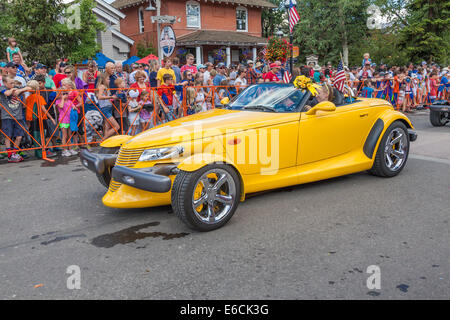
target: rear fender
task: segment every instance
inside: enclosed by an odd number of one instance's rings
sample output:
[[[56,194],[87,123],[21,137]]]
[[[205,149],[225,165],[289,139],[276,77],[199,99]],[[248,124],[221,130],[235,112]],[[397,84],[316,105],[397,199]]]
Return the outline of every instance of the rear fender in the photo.
[[[118,135],[107,139],[100,144],[101,147],[110,148],[116,147],[120,147],[125,143],[132,138],[132,136],[126,135]]]

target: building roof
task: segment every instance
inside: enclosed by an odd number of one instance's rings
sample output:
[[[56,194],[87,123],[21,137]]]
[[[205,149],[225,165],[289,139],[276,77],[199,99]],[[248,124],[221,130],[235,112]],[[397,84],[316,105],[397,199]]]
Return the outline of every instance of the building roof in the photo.
[[[204,30],[200,30],[178,37],[177,40],[177,46],[196,45],[236,45],[243,46],[247,45],[256,46],[265,46],[268,42],[266,38],[252,36],[242,32],[222,31]]]
[[[234,4],[238,5],[254,7],[269,8],[276,8],[276,5],[266,0],[209,0],[209,2],[213,2],[229,4]],[[149,2],[149,0],[117,0],[111,5],[119,9],[136,5],[144,4]],[[206,2],[205,0],[202,2]]]

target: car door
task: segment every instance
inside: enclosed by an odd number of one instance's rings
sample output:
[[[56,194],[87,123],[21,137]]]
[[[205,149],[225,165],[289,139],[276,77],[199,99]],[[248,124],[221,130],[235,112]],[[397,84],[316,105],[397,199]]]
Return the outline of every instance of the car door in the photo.
[[[302,111],[299,128],[299,143],[297,161],[297,165],[302,165],[319,161],[339,156],[362,147],[366,137],[374,120],[375,114],[370,108],[367,101],[359,101],[352,104],[337,107],[335,111],[327,112],[319,111],[314,115],[307,115]]]
[[[276,174],[279,170],[291,167],[295,167],[297,158],[298,135],[300,114],[298,113],[267,114],[273,116],[276,121],[272,121],[266,125],[231,134],[227,134],[223,142],[229,158],[239,167],[239,171],[245,174]]]

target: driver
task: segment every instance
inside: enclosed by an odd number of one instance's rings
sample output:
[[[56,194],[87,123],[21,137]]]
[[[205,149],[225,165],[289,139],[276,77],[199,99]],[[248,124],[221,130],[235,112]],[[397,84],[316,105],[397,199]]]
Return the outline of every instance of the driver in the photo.
[[[337,106],[343,104],[344,100],[343,94],[338,90],[330,85],[326,83],[317,89],[317,93],[315,97],[311,96],[303,110],[303,111],[307,111],[319,103],[324,101],[328,101],[332,102]]]

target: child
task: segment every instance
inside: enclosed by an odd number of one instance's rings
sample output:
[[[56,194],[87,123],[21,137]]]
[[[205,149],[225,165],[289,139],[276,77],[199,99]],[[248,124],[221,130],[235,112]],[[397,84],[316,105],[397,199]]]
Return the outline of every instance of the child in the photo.
[[[221,106],[221,100],[226,97],[230,98],[231,100],[231,95],[230,93],[226,88],[229,84],[228,80],[225,79],[220,82],[220,88],[219,86],[216,90],[215,97],[215,106]]]
[[[158,96],[159,96],[163,112],[164,112],[166,120],[171,121],[175,119],[175,115],[178,111],[174,109],[173,103],[174,97],[174,91],[177,90],[184,89],[181,87],[187,84],[187,82],[184,82],[182,86],[172,84],[173,82],[173,76],[170,74],[165,74],[163,77],[164,82],[158,90]]]
[[[12,162],[15,163],[23,161],[23,157],[13,150],[17,148],[11,148],[11,142],[14,138],[14,145],[18,147],[25,133],[24,129],[26,128],[23,118],[22,104],[19,97],[25,90],[31,90],[31,88],[27,87],[21,89],[15,88],[14,77],[9,76],[3,79],[4,84],[0,89],[0,104],[2,124],[2,130],[6,135],[5,141],[6,149],[8,152],[8,162]]]
[[[13,61],[13,54],[17,54],[16,53],[20,56],[20,61],[23,62],[23,58],[19,47],[17,45],[16,39],[12,37],[8,39],[8,43],[9,45],[6,50],[7,52],[8,63]]]
[[[83,125],[78,126],[80,119],[80,115],[81,107],[83,102],[82,93],[77,91],[76,92],[76,87],[74,82],[69,78],[65,78],[61,80],[61,90],[71,90],[70,92],[66,91],[68,94],[68,98],[73,103],[73,108],[69,112],[69,128],[71,127],[71,136],[73,136],[73,141],[75,145],[71,150],[68,149],[72,156],[78,154],[79,148],[77,145],[80,137],[83,133]],[[70,126],[70,123],[72,123],[72,126]],[[69,143],[71,141],[66,141]]]
[[[140,96],[140,100],[138,104],[138,108],[135,110],[140,110],[139,117],[142,131],[146,130],[153,127],[153,123],[152,122],[153,113],[148,110],[144,108],[143,109],[144,105],[148,105],[152,103],[149,99],[149,92],[145,90],[141,92]]]
[[[372,98],[373,97],[374,89],[374,85],[373,81],[369,80],[366,80],[364,83],[365,85],[362,91],[362,97],[368,98]]]
[[[191,115],[196,113],[196,90],[192,87],[188,87],[186,91],[186,111],[187,115]]]
[[[433,71],[430,75],[430,94],[429,99],[430,97],[430,102],[433,103],[436,99],[438,87],[438,76],[437,72]]]
[[[37,143],[41,144],[41,139],[39,123],[38,118],[42,116],[43,122],[44,131],[46,131],[46,138],[50,137],[50,133],[47,125],[47,121],[50,117],[50,121],[56,126],[56,122],[53,117],[49,113],[48,115],[45,107],[47,103],[44,98],[39,94],[35,92],[30,94],[25,101],[26,113],[25,117],[30,129],[29,130],[34,137],[33,144],[34,147],[38,147]],[[27,82],[27,86],[36,91],[41,90],[45,90],[45,81],[42,87],[42,83],[35,80]],[[41,149],[35,149],[35,156],[38,158],[42,158],[42,153]],[[49,150],[46,153],[48,158],[56,155]],[[38,110],[39,106],[41,110]]]
[[[213,107],[212,101],[212,97],[213,96],[210,95],[206,96],[205,100],[202,106],[202,110],[203,112],[206,111],[211,110]]]
[[[62,142],[64,146],[68,144],[68,140],[70,125],[70,116],[71,110],[76,110],[76,107],[69,96],[69,92],[62,92],[61,97],[55,103],[59,111],[59,125],[61,129],[62,133]],[[70,146],[66,146],[64,151],[62,152],[62,156],[67,157],[78,153],[70,150]]]
[[[128,118],[129,124],[131,127],[131,135],[135,135],[140,123],[140,119],[139,114],[141,107],[138,103],[137,99],[139,96],[139,92],[136,90],[132,90],[129,92],[128,111]]]
[[[365,53],[363,56],[362,65],[363,69],[366,63],[370,63],[371,64],[370,54],[369,53]]]
[[[128,117],[128,108],[126,107],[127,103],[127,96],[124,91],[125,85],[125,81],[119,77],[114,81],[115,87],[120,89],[116,91],[117,100],[113,100],[113,115],[115,119],[120,126],[121,134],[126,134],[129,128]]]

